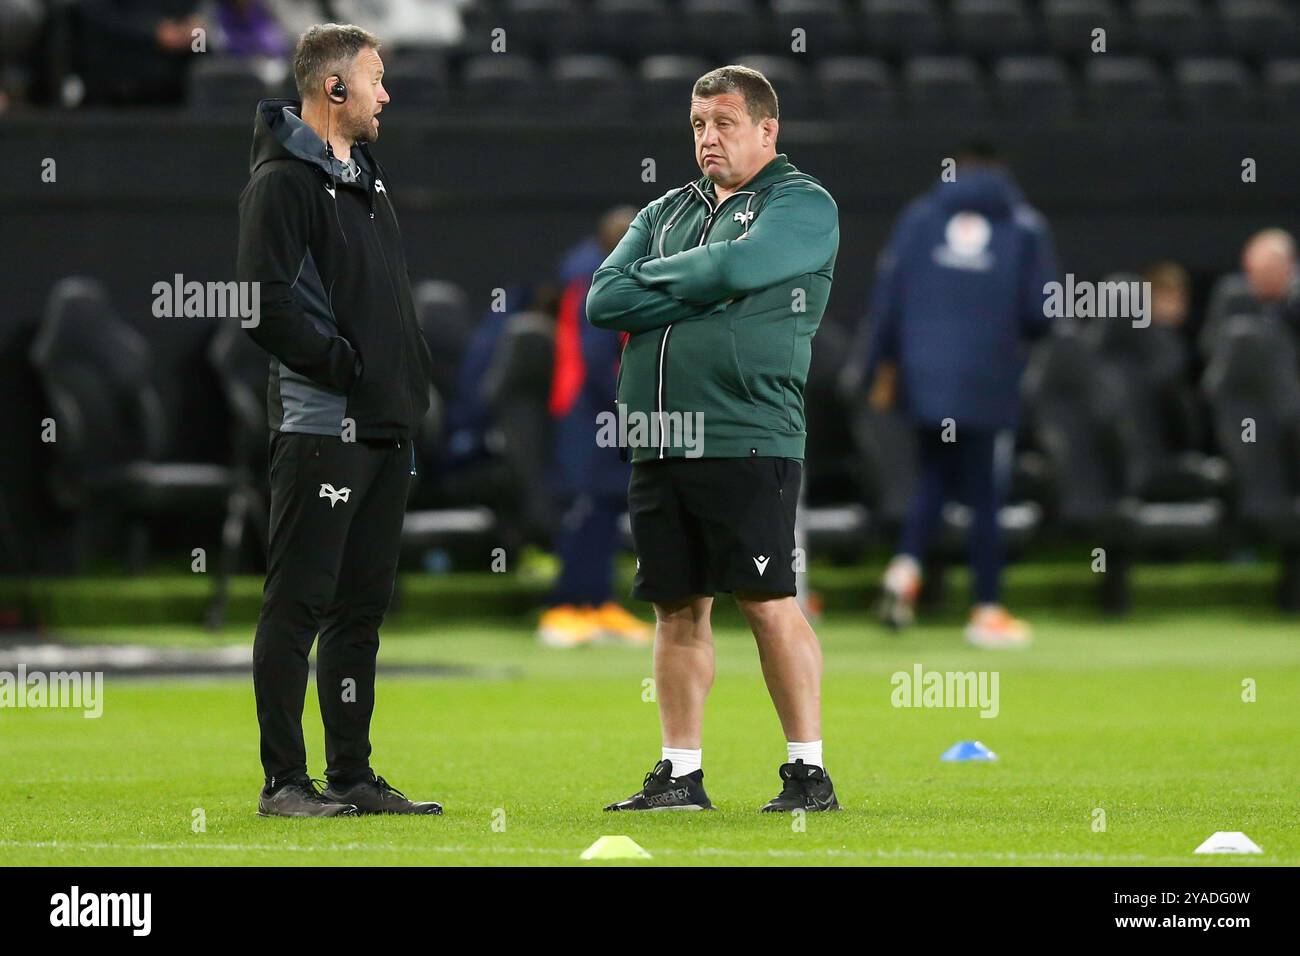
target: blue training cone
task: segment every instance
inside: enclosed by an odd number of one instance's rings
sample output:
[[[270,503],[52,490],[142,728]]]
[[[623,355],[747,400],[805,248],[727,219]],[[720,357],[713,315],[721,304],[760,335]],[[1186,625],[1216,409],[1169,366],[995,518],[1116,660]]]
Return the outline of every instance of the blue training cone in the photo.
[[[998,759],[997,755],[980,741],[961,741],[948,748],[941,756],[940,760],[949,762],[960,761],[994,761]]]

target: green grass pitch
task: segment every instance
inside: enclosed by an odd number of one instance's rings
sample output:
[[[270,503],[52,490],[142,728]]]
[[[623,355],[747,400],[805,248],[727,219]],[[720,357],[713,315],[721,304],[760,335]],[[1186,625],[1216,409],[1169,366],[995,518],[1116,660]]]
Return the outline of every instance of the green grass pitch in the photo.
[[[629,865],[1107,865],[1300,865],[1300,810],[1296,744],[1300,715],[1300,640],[1296,625],[1266,610],[1140,612],[1120,622],[1064,611],[1034,613],[1038,642],[1025,652],[987,653],[964,647],[955,618],[893,638],[860,613],[831,612],[818,626],[827,659],[824,698],[826,758],[845,811],[808,816],[801,830],[790,817],[755,812],[776,790],[785,746],[760,675],[752,640],[729,615],[716,630],[718,674],[705,719],[705,780],[717,813],[603,814],[601,805],[634,791],[659,754],[656,707],[643,699],[651,652],[615,646],[555,652],[535,645],[527,623],[432,623],[408,609],[386,625],[381,662],[460,664],[475,669],[471,677],[417,678],[381,674],[373,736],[375,769],[413,797],[443,800],[443,818],[261,819],[254,814],[260,775],[250,680],[107,678],[102,719],[60,710],[0,710],[0,774],[7,800],[0,818],[0,865],[581,865],[578,854],[602,834],[628,834],[654,856]],[[989,720],[975,710],[894,708],[890,677],[919,663],[927,670],[997,670],[1001,712]],[[215,639],[197,629],[146,625],[77,629],[77,639],[202,646],[249,641],[251,626],[232,626]],[[1216,830],[1242,830],[1264,849],[1263,856],[1193,856],[1194,847]],[[941,751],[961,739],[981,739],[1002,758],[992,764],[941,764]],[[312,772],[321,775],[323,747],[313,688],[306,721]],[[1241,699],[1245,679],[1255,681],[1256,701]],[[206,828],[194,832],[197,808]]]

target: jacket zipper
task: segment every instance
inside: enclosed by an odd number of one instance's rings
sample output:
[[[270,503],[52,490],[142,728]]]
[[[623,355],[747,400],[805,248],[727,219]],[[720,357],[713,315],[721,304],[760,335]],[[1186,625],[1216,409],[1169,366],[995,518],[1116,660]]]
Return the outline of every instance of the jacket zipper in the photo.
[[[658,459],[664,459],[666,455],[665,398],[665,369],[668,339],[674,323],[670,323],[665,327],[659,347],[657,383],[657,415],[660,433],[659,438]],[[691,184],[692,189],[703,199],[710,209],[710,213],[706,218],[696,247],[702,246],[706,241],[715,217],[727,202],[739,195],[756,195],[752,190],[733,193],[716,206],[712,205],[705,194],[695,184]],[[675,219],[670,221],[661,234],[660,253],[662,257],[662,242],[664,234],[675,223]]]

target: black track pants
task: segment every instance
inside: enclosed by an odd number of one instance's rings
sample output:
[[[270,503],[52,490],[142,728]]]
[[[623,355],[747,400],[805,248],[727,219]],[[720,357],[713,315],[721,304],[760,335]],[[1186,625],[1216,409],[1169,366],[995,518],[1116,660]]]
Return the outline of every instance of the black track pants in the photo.
[[[317,685],[325,733],[327,777],[336,781],[366,774],[370,757],[369,727],[373,709],[378,632],[393,592],[413,457],[409,440],[382,443],[344,442],[336,437],[277,432],[271,437],[271,516],[267,579],[254,646],[254,685],[261,736],[261,757],[267,782],[306,775],[307,764],[302,722],[310,650],[318,632]]]

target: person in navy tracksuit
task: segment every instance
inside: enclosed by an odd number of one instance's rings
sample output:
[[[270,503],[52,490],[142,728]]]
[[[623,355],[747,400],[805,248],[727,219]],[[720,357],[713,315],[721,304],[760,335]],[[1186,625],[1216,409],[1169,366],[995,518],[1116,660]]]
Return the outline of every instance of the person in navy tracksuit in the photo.
[[[886,572],[881,614],[888,624],[902,626],[911,622],[925,556],[949,499],[961,499],[973,511],[968,549],[974,577],[974,608],[965,637],[984,647],[1027,643],[1029,627],[1008,615],[999,602],[1003,556],[997,517],[1010,469],[1027,341],[1048,331],[1051,320],[1044,315],[1045,285],[1058,279],[1053,243],[1046,221],[1025,199],[991,147],[975,144],[958,154],[954,172],[906,207],[880,260],[868,316],[872,328],[864,381],[888,367],[896,376],[898,400],[916,430],[919,458],[918,480],[895,557]]]
[[[612,579],[618,544],[618,520],[625,510],[630,466],[620,458],[619,449],[597,445],[598,415],[613,411],[623,335],[595,327],[585,319],[585,302],[593,275],[626,232],[637,210],[619,206],[602,217],[598,233],[569,251],[560,267],[561,298],[557,313],[555,358],[549,408],[554,423],[551,488],[562,516],[555,546],[562,568],[539,625],[539,637],[550,646],[571,647],[604,637],[641,646],[651,641],[651,629],[612,600]]]

